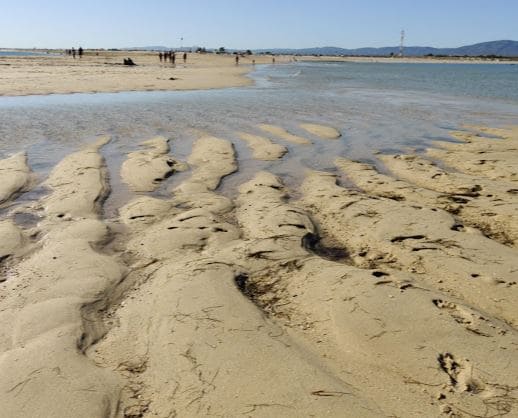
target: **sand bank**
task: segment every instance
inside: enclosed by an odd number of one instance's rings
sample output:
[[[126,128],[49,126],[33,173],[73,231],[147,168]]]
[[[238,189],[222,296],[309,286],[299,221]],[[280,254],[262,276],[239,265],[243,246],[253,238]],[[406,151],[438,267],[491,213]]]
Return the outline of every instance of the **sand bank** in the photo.
[[[243,133],[239,133],[239,137],[246,142],[247,142],[252,149],[254,158],[261,160],[275,160],[280,158],[288,152],[287,148],[279,144],[273,142],[267,138],[242,132]]]
[[[8,211],[0,222],[0,233],[9,238],[0,248],[4,281],[0,283],[0,402],[8,416],[77,416],[78,417],[205,416],[495,416],[517,414],[518,366],[517,260],[515,233],[517,129],[488,130],[477,126],[455,135],[463,141],[456,144],[442,142],[422,155],[378,155],[388,173],[382,174],[373,166],[340,158],[336,160],[336,173],[305,170],[304,181],[297,191],[288,189],[280,178],[267,171],[258,172],[239,186],[232,198],[219,194],[221,180],[240,169],[232,141],[206,135],[197,139],[186,162],[190,172],[160,198],[141,191],[119,210],[119,217],[103,220],[102,203],[109,191],[107,177],[122,174],[137,159],[136,170],[150,180],[155,174],[154,157],[180,160],[168,153],[165,138],[147,144],[150,147],[127,154],[121,173],[108,173],[102,154],[106,137],[69,156],[56,166],[45,183],[50,194],[14,210],[40,213],[39,223],[31,227],[17,225]],[[268,133],[276,139],[249,143],[256,151],[279,140],[289,141],[284,127],[274,127]],[[476,164],[482,153],[492,154],[488,164]],[[293,147],[306,147],[313,141],[304,136]],[[338,185],[337,175],[345,175],[351,187]],[[452,154],[458,149],[465,158],[456,160]]]
[[[240,59],[240,64],[236,66],[233,54],[189,54],[185,64],[178,53],[176,65],[159,61],[158,53],[144,52],[110,52],[102,51],[96,52],[88,51],[84,57],[75,59],[67,56],[31,57],[0,57],[0,96],[13,96],[39,94],[107,92],[165,90],[181,90],[204,89],[245,86],[251,84],[252,80],[245,75],[253,69],[252,63],[271,63],[271,56],[245,56]],[[130,57],[137,66],[122,66],[123,59]],[[277,62],[281,63],[292,59],[289,57],[277,57]]]
[[[303,129],[310,133],[323,139],[338,139],[342,134],[336,129],[332,127],[316,124],[312,124],[306,123],[300,125]]]

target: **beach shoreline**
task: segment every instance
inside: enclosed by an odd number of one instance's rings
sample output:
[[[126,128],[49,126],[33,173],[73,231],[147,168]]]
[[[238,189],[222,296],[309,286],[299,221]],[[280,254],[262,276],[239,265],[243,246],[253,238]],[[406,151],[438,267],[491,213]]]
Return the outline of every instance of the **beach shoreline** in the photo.
[[[0,97],[82,93],[109,93],[139,91],[174,91],[203,90],[250,86],[255,82],[247,75],[255,69],[255,65],[268,64],[279,64],[301,62],[339,62],[389,64],[476,64],[513,65],[514,61],[506,61],[464,58],[412,57],[338,57],[334,56],[248,55],[240,56],[239,66],[235,64],[235,54],[208,54],[189,53],[185,64],[179,52],[175,66],[168,62],[160,62],[157,52],[113,51],[87,51],[83,57],[74,59],[70,56],[60,55],[36,56],[0,56]],[[138,65],[134,66],[126,66],[122,64],[125,58],[130,58]]]

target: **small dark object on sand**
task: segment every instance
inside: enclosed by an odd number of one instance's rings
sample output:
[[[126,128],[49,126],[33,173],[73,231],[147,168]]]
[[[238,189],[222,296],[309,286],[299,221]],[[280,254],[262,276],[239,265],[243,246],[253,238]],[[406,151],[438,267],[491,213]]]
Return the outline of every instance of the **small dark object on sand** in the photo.
[[[129,66],[134,66],[136,65],[131,58],[126,58],[128,59],[124,59],[123,64]]]
[[[174,80],[172,81],[177,80],[176,78],[172,77],[170,77],[169,80]]]

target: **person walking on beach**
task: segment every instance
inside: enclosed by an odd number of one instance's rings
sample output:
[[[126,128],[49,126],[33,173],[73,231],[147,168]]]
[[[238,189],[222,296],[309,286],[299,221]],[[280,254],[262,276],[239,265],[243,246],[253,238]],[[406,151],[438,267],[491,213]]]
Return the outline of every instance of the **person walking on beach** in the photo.
[[[160,62],[164,61],[163,60],[163,56],[162,52],[158,52],[160,53],[158,54]]]
[[[81,59],[83,55],[83,51],[84,52],[82,47],[80,46],[78,50],[79,59],[80,57]]]
[[[173,52],[171,54],[171,62],[174,66],[175,64],[176,58],[176,54],[177,53]]]
[[[239,65],[239,55],[236,54],[235,61],[236,65]]]
[[[76,52],[75,48],[72,48],[71,52],[74,59],[76,58]]]
[[[183,55],[183,60],[184,64],[186,63],[187,59],[187,54],[185,51]]]

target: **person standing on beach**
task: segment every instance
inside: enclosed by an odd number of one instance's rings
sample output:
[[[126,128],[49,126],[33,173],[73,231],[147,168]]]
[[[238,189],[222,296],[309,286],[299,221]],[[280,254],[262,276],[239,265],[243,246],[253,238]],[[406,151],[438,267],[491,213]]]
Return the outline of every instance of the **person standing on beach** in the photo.
[[[187,54],[185,51],[183,55],[183,60],[184,64],[186,63],[187,59]]]
[[[239,65],[239,55],[236,54],[235,61],[236,65]]]
[[[173,52],[171,54],[171,62],[174,66],[175,64],[176,58],[176,54],[177,53]]]
[[[71,52],[74,59],[76,58],[76,52],[75,48],[72,48]]]
[[[79,59],[80,57],[81,59],[83,55],[83,51],[84,52],[82,47],[80,46],[78,50]]]
[[[163,56],[162,52],[158,52],[160,53],[158,54],[160,62],[164,61],[163,60]]]

